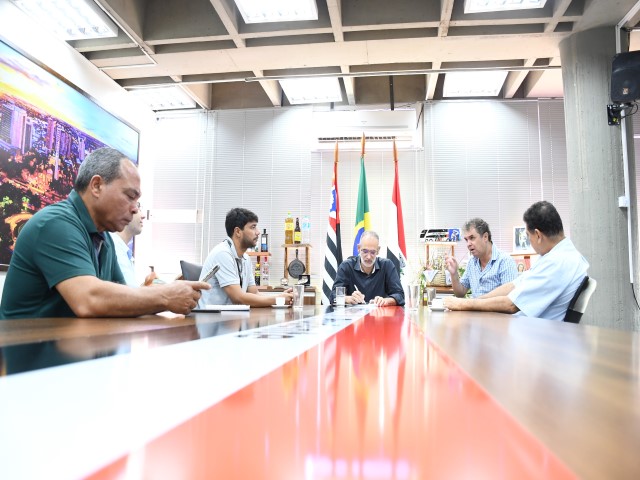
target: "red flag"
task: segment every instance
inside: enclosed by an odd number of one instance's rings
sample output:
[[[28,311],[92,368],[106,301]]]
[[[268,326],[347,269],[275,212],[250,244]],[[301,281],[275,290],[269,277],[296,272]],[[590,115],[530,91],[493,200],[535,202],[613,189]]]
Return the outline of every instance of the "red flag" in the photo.
[[[395,172],[393,190],[391,200],[392,200],[392,217],[390,226],[387,250],[387,258],[393,261],[399,274],[406,265],[406,247],[401,199],[398,174],[398,158],[396,144],[394,139],[393,145]],[[394,210],[396,215],[393,215]]]

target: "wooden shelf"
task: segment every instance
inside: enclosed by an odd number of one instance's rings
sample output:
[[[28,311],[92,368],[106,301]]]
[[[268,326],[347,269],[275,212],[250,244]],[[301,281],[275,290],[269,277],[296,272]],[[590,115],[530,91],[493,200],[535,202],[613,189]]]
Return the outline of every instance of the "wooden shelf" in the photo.
[[[303,249],[305,257],[304,259],[305,267],[305,274],[310,274],[310,252],[311,244],[304,244],[283,244],[282,246],[284,249],[284,272],[283,277],[288,278],[289,276],[288,272],[289,262],[289,249]]]
[[[266,256],[270,256],[272,255],[271,252],[263,252],[247,251],[246,253],[250,256],[261,257]]]

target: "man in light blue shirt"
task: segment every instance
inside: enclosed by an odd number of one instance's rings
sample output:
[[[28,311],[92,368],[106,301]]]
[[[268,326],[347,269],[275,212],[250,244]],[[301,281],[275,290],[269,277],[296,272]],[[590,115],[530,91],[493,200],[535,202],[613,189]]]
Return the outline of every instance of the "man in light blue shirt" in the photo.
[[[505,313],[516,313],[527,316],[562,321],[565,317],[568,306],[580,284],[587,273],[589,265],[587,261],[576,249],[571,241],[565,237],[561,219],[555,207],[550,202],[542,201],[534,204],[524,213],[523,218],[531,246],[540,257],[533,267],[512,282],[506,284],[479,298],[471,299],[445,298],[443,303],[449,310],[466,310],[489,311]]]
[[[463,229],[465,242],[472,257],[469,261],[463,276],[459,277],[457,259],[452,256],[446,257],[446,267],[450,274],[454,293],[458,297],[464,297],[470,289],[472,298],[481,296],[490,292],[496,288],[517,278],[518,274],[515,262],[510,256],[500,251],[492,242],[491,232],[488,223],[479,218],[474,218],[465,223]]]

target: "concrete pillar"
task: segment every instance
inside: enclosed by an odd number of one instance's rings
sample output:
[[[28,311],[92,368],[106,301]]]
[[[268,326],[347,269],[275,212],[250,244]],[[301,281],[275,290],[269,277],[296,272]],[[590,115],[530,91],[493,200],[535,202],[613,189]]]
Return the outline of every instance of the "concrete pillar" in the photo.
[[[563,80],[571,222],[570,228],[572,241],[590,263],[589,275],[597,280],[598,285],[581,323],[628,330],[639,330],[639,316],[633,296],[629,270],[629,253],[627,215],[632,215],[633,246],[634,258],[638,253],[635,174],[635,164],[633,150],[633,135],[629,135],[630,157],[630,193],[631,207],[627,209],[618,207],[618,197],[624,195],[624,176],[621,127],[609,126],[607,121],[606,106],[610,101],[610,84],[612,59],[615,54],[615,27],[604,27],[576,33],[561,41],[560,48]],[[633,270],[634,285],[638,285],[638,268],[635,260]]]

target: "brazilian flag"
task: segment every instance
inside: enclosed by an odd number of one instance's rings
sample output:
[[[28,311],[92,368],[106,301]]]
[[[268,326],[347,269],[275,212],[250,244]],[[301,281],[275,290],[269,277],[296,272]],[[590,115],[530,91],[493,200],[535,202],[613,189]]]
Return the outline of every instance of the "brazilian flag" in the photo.
[[[358,255],[358,245],[363,232],[371,229],[371,223],[369,209],[368,197],[364,159],[364,152],[365,138],[363,134],[361,144],[362,144],[361,157],[360,161],[361,165],[357,204],[356,205],[356,216],[354,232],[353,256]]]

